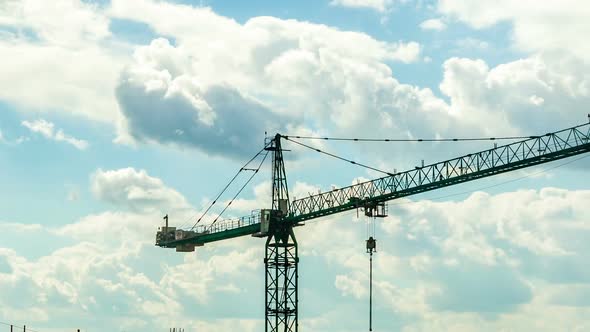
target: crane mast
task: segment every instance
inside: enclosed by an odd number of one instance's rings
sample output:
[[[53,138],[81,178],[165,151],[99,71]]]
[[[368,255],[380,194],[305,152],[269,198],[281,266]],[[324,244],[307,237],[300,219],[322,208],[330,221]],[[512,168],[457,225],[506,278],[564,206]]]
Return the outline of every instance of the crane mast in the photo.
[[[249,216],[223,221],[208,228],[204,227],[189,231],[177,230],[167,224],[157,232],[156,246],[174,248],[178,251],[194,251],[195,247],[211,242],[249,235],[266,239],[265,266],[265,332],[285,332],[298,331],[298,248],[293,228],[302,225],[305,221],[363,207],[372,216],[384,216],[383,207],[386,201],[405,197],[491,176],[582,154],[590,151],[590,124],[586,123],[567,129],[492,148],[398,173],[389,173],[384,177],[292,201],[290,202],[281,141],[294,139],[277,133],[266,146],[266,150],[272,153],[272,200],[270,209],[263,209]]]
[[[260,233],[254,236],[266,237],[265,254],[264,262],[265,266],[265,322],[265,332],[298,331],[298,256],[297,243],[293,229],[293,224],[285,221],[290,209],[288,188],[281,143],[281,137],[278,133],[272,140],[266,149],[272,152],[272,207],[268,214],[271,218],[262,220],[270,225],[262,227]]]

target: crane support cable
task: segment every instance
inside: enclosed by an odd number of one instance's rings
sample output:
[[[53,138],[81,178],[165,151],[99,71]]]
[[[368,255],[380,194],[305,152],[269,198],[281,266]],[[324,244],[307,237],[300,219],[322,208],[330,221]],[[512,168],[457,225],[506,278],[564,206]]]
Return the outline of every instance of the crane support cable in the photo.
[[[247,166],[259,156],[266,148],[268,145],[267,143],[264,148],[257,153],[247,162],[240,168],[232,178],[215,198],[207,208],[201,215],[196,222],[189,230],[193,230],[200,222],[203,218],[210,210],[214,206],[218,200],[225,192],[241,173],[246,170],[250,171],[253,169],[247,169]]]
[[[363,164],[349,159],[344,158],[334,154],[308,145],[297,141],[285,136],[280,136],[287,140],[304,147],[340,160],[343,161],[347,162],[351,164],[366,168],[371,170],[379,172],[389,176],[393,176],[393,173],[378,169],[374,167]]]
[[[370,138],[353,138],[331,137],[310,136],[290,135],[281,135],[284,139],[289,139],[293,138],[297,139],[320,140],[343,141],[366,142],[448,142],[471,141],[485,141],[508,140],[519,140],[526,139],[537,138],[540,136],[513,136],[491,137],[462,138],[429,138],[407,139],[399,139],[395,138],[391,139],[387,138],[386,139]]]
[[[268,155],[268,151],[267,151],[262,160],[256,169],[254,169],[252,174],[250,177],[243,185],[240,189],[234,196],[226,205],[223,209],[209,226],[210,228],[216,223],[226,210],[230,207],[233,202],[241,193],[259,171],[261,167],[266,159]]]

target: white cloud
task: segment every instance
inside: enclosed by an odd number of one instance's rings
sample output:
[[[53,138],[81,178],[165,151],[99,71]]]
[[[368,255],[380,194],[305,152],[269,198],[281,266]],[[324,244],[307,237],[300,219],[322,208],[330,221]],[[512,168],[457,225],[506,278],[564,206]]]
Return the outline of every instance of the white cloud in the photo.
[[[284,128],[271,123],[278,122],[301,128],[301,119],[310,119],[312,123],[305,126],[313,128],[328,125],[351,126],[368,114],[363,98],[371,84],[366,83],[366,79],[375,80],[376,88],[389,89],[400,84],[392,78],[386,61],[414,62],[420,60],[421,46],[414,42],[382,42],[362,33],[343,31],[319,24],[266,17],[255,17],[242,24],[218,15],[205,8],[196,8],[144,0],[135,2],[133,6],[124,1],[113,1],[110,12],[113,17],[140,21],[149,25],[159,34],[174,37],[175,46],[163,39],[153,41],[150,45],[136,50],[134,62],[125,70],[117,95],[127,122],[124,131],[137,140],[182,144],[197,147],[209,153],[219,152],[228,155],[254,150],[253,132],[270,132]],[[166,121],[147,121],[145,114],[149,112]],[[201,22],[200,27],[193,26],[195,21]],[[428,98],[428,91],[423,91],[424,98]],[[205,47],[210,51],[202,52]]]
[[[84,150],[88,148],[89,145],[87,141],[75,138],[71,136],[65,134],[62,129],[55,130],[55,126],[54,124],[43,119],[39,119],[34,121],[26,121],[26,120],[21,123],[24,127],[28,128],[31,132],[40,134],[44,137],[48,139],[67,143],[75,147],[80,150]]]
[[[584,59],[590,58],[590,47],[586,41],[585,34],[580,32],[589,30],[590,5],[586,1],[580,0],[550,1],[533,2],[525,1],[497,1],[491,0],[472,2],[457,0],[440,0],[438,6],[440,12],[457,18],[477,28],[485,28],[503,21],[512,23],[515,44],[522,50],[533,52],[559,51],[564,54],[573,54]]]
[[[93,174],[91,178],[91,190],[96,197],[104,201],[119,207],[125,207],[135,211],[166,210],[166,209],[177,210],[189,209],[190,207],[185,198],[180,193],[173,189],[166,186],[160,179],[149,176],[145,170],[136,170],[133,168],[125,168],[121,169],[104,171],[100,169]]]
[[[281,130],[262,120],[269,117],[302,128],[343,136],[391,136],[392,131],[411,137],[432,136],[449,137],[458,135],[471,136],[543,132],[576,123],[577,113],[587,98],[590,87],[587,71],[577,69],[585,64],[564,58],[557,64],[551,56],[535,56],[490,68],[482,61],[463,59],[449,59],[444,66],[445,78],[440,87],[451,103],[436,96],[433,91],[402,83],[396,80],[386,62],[392,58],[412,60],[419,53],[420,45],[381,42],[363,34],[339,31],[328,27],[301,22],[258,17],[241,24],[216,15],[209,10],[145,1],[138,2],[142,10],[133,9],[125,2],[114,1],[111,12],[116,17],[139,20],[153,27],[158,33],[175,37],[175,46],[161,39],[137,51],[135,62],[126,71],[119,88],[119,97],[127,122],[127,130],[135,139],[188,145],[213,153],[237,156],[236,152],[253,151],[259,145],[241,123],[249,123],[254,132]],[[248,120],[233,121],[236,116],[224,111],[224,105],[215,105],[211,88],[219,92],[233,91],[231,100],[241,100],[251,115]],[[214,33],[203,34],[203,30],[193,31],[189,22],[205,22]],[[487,48],[486,42],[470,39],[459,46]],[[441,149],[435,147],[423,152],[433,158],[444,157]],[[549,118],[545,126],[527,120],[541,114]],[[542,108],[531,103],[531,95],[545,99]],[[158,115],[167,121],[148,121],[145,112]],[[384,163],[401,169],[408,162],[399,160]],[[213,42],[216,47],[207,46],[210,51],[205,55],[199,50]],[[563,117],[563,108],[572,110],[568,116]],[[209,39],[218,35],[228,36],[214,41]],[[236,137],[227,137],[226,132],[233,132]]]
[[[421,47],[418,43],[383,42],[361,33],[348,32],[317,24],[266,17],[255,17],[242,24],[218,15],[207,9],[142,0],[137,2],[113,1],[109,14],[114,17],[140,21],[149,25],[159,34],[174,37],[174,46],[162,39],[138,50],[134,61],[126,70],[118,89],[119,101],[123,107],[126,123],[120,132],[138,140],[188,145],[210,153],[240,158],[260,145],[250,133],[285,129],[272,125],[273,122],[288,123],[294,127],[341,136],[391,136],[392,131],[408,137],[438,136],[443,137],[512,134],[532,134],[578,123],[578,114],[588,97],[590,86],[587,65],[569,56],[538,55],[489,68],[485,62],[471,59],[448,59],[443,67],[445,78],[439,87],[450,103],[429,90],[397,81],[387,63],[392,60],[408,62],[421,60]],[[400,169],[407,165],[407,155],[401,151],[395,156],[379,155],[378,159],[400,159],[376,161]],[[215,102],[221,100],[240,100],[240,114],[247,111],[250,115],[247,120],[224,109],[239,109]],[[458,48],[488,49],[487,42],[474,39],[458,41]],[[449,157],[441,148],[433,147],[420,152],[434,159]],[[546,117],[545,125],[527,120],[541,115]],[[530,103],[533,95],[545,100],[541,106]],[[158,121],[150,121],[148,114],[158,114]],[[419,153],[414,148],[401,148],[408,152]],[[202,22],[198,30],[192,22]],[[376,152],[370,148],[363,151],[368,154]],[[565,117],[563,109],[571,110]],[[473,67],[468,62],[482,64]]]
[[[33,132],[39,133],[43,135],[45,138],[52,139],[54,138],[54,124],[41,119],[31,122],[27,121],[23,121],[21,124],[26,127]]]
[[[390,8],[393,3],[393,0],[332,0],[329,5],[356,8],[366,8],[375,10],[382,13],[386,11]]]
[[[94,120],[114,122],[118,120],[118,107],[113,93],[122,64],[121,54],[127,52],[122,44],[112,42],[109,29],[110,20],[104,15],[97,5],[77,0],[39,1],[32,0],[10,1],[0,3],[0,24],[13,28],[16,32],[12,34],[0,35],[0,70],[3,74],[4,78],[0,84],[0,98],[18,106],[23,110],[42,111],[55,110],[83,116]]]
[[[281,123],[287,123],[290,117],[284,116],[280,117],[263,104],[250,97],[246,96],[234,87],[222,84],[203,87],[196,79],[182,73],[178,78],[170,76],[169,68],[158,68],[160,59],[152,57],[159,53],[178,51],[166,40],[160,39],[152,42],[149,48],[140,48],[136,54],[137,64],[123,74],[122,81],[117,89],[117,95],[127,122],[128,133],[137,140],[181,144],[199,148],[211,154],[224,154],[229,156],[246,158],[254,154],[261,141],[252,132],[278,131]],[[178,136],[178,129],[184,134]]]
[[[51,44],[75,45],[88,41],[99,41],[109,36],[109,20],[98,9],[97,5],[74,0],[55,0],[50,5],[40,1],[29,0],[13,1],[9,0],[0,5],[0,24],[21,28],[29,28],[35,31],[39,38]],[[56,21],[56,17],[61,18]]]
[[[456,44],[460,51],[463,50],[485,50],[489,48],[489,43],[485,41],[474,38],[473,38],[467,37],[469,38],[464,38],[456,41]]]
[[[323,25],[268,17],[255,17],[242,24],[214,13],[209,9],[146,0],[128,1],[114,0],[106,9],[78,1],[60,1],[58,7],[67,19],[62,27],[41,16],[45,5],[16,2],[3,8],[2,20],[7,24],[25,27],[38,34],[43,43],[33,42],[21,34],[3,38],[0,47],[9,61],[2,61],[9,85],[0,90],[0,97],[28,109],[56,109],[118,124],[120,142],[131,140],[186,145],[208,152],[242,158],[261,144],[251,132],[284,130],[277,122],[312,131],[343,135],[388,136],[392,131],[411,136],[446,136],[459,133],[466,135],[492,131],[488,119],[497,126],[494,133],[516,131],[525,123],[522,119],[583,103],[590,88],[587,71],[577,69],[587,66],[566,56],[541,55],[487,69],[493,73],[509,67],[523,75],[528,69],[518,65],[536,62],[546,67],[551,77],[544,77],[542,66],[533,69],[540,74],[537,81],[548,86],[561,85],[547,96],[545,91],[529,91],[534,82],[505,80],[453,87],[447,78],[440,87],[452,101],[450,105],[432,91],[397,81],[387,65],[389,61],[412,62],[421,60],[421,45],[414,42],[382,42],[362,33],[343,31]],[[121,74],[123,58],[128,49],[112,42],[107,23],[113,18],[127,19],[145,23],[158,34],[173,37],[174,45],[161,39],[137,50],[133,59]],[[440,4],[441,13],[467,18],[469,11],[478,9],[447,1]],[[450,73],[454,66],[445,66],[445,77],[471,75],[469,71]],[[492,94],[501,94],[502,107],[491,107]],[[474,94],[477,85],[491,85],[479,95]],[[574,116],[561,118],[570,125]],[[464,103],[461,96],[469,96],[471,103]],[[47,59],[57,61],[47,67]],[[59,133],[55,135],[65,140],[66,136]],[[545,101],[537,106],[540,97]],[[548,4],[538,10],[544,12]],[[121,115],[118,103],[123,106]]]
[[[432,30],[441,31],[446,29],[446,24],[440,19],[429,19],[424,21],[420,24],[420,28],[424,30]]]
[[[576,123],[581,123],[586,113],[584,107],[590,100],[590,76],[584,68],[588,66],[579,61],[569,61],[555,62],[540,55],[526,59],[519,60],[490,68],[481,60],[451,58],[444,63],[444,79],[440,86],[441,91],[450,98],[453,109],[459,113],[463,121],[478,126],[486,123],[484,131],[491,133],[501,128],[507,132],[514,130],[523,133],[540,132],[568,127]],[[542,116],[542,123],[530,121],[531,117]],[[530,96],[536,96],[533,104]],[[539,98],[544,99],[541,104]]]
[[[130,329],[140,329],[150,332],[168,328],[171,319],[187,328],[198,328],[203,331],[235,331],[240,324],[245,324],[250,332],[260,330],[261,319],[239,319],[224,315],[219,318],[213,318],[207,314],[195,314],[191,308],[199,308],[221,312],[225,306],[224,301],[212,300],[220,297],[241,296],[259,275],[253,271],[260,267],[259,261],[262,256],[262,246],[245,248],[243,244],[230,250],[217,249],[216,255],[209,255],[204,248],[199,254],[186,255],[184,261],[179,262],[174,257],[182,258],[178,253],[153,247],[153,235],[156,229],[151,214],[141,214],[106,212],[99,215],[89,216],[77,222],[50,231],[61,236],[68,243],[70,238],[78,240],[78,244],[68,244],[55,251],[47,253],[36,259],[22,257],[14,250],[0,248],[0,290],[4,296],[0,300],[0,315],[9,315],[12,321],[26,321],[27,326],[44,326],[51,319],[51,326],[65,328],[74,326],[107,328],[125,326]],[[48,229],[44,228],[26,228],[28,238]],[[1,224],[10,228],[9,236],[14,236],[15,225]],[[2,261],[9,267],[2,267]]]

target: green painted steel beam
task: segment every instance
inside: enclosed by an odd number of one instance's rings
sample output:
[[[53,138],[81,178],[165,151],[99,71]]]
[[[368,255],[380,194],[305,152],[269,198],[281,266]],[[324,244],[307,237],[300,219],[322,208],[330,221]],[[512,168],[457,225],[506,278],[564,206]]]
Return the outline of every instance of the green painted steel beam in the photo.
[[[169,241],[164,243],[156,244],[159,246],[169,248],[174,248],[178,245],[191,244],[200,245],[212,242],[234,238],[254,234],[260,231],[260,223],[256,223],[250,225],[234,228],[228,229],[206,234],[199,234],[194,237],[179,240]]]

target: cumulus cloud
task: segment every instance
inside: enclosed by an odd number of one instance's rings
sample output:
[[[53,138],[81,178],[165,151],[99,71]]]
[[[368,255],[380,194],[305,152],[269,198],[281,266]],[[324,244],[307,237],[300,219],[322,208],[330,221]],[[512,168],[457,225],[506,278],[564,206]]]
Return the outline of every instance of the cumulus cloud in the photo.
[[[267,17],[255,17],[242,24],[212,13],[210,9],[182,6],[145,0],[137,2],[132,6],[122,1],[113,1],[110,13],[115,17],[140,21],[149,25],[159,34],[174,37],[174,45],[164,39],[155,40],[151,44],[136,51],[133,63],[128,66],[116,92],[126,121],[125,133],[137,140],[145,140],[194,146],[211,154],[238,155],[242,156],[261,144],[255,141],[256,133],[271,132],[292,127],[316,129],[329,126],[350,127],[366,117],[370,110],[364,102],[365,94],[373,94],[365,80],[384,81],[387,85],[391,72],[384,61],[414,62],[420,60],[421,46],[414,42],[382,42],[362,33],[344,31],[318,24]],[[207,25],[208,29],[194,29],[195,20]],[[401,84],[392,79],[390,86],[383,86],[384,91]],[[414,90],[428,98],[429,91]]]
[[[122,207],[137,211],[175,209],[188,209],[189,205],[184,197],[180,193],[173,189],[166,186],[161,179],[149,176],[145,170],[137,170],[133,168],[125,168],[121,169],[104,171],[100,169],[93,174],[91,178],[91,190],[96,197],[115,206]]]
[[[382,13],[388,10],[393,3],[393,0],[332,0],[329,5],[356,8],[366,8],[370,9],[375,10]]]
[[[34,110],[43,112],[49,109],[87,117],[94,120],[114,122],[118,120],[117,104],[114,95],[114,89],[122,64],[123,44],[112,43],[109,27],[110,21],[98,5],[78,0],[61,0],[50,2],[30,0],[3,2],[0,6],[0,25],[10,27],[9,31],[15,31],[0,35],[0,52],[3,56],[0,66],[0,70],[4,75],[0,90],[0,98],[20,107],[24,111]]]
[[[444,79],[440,86],[441,91],[450,97],[452,105],[459,111],[466,122],[495,124],[495,128],[513,128],[523,132],[527,131],[538,132],[549,129],[549,125],[554,128],[565,127],[581,122],[585,113],[584,107],[590,100],[590,76],[583,70],[578,69],[586,67],[582,62],[571,60],[558,63],[541,56],[535,56],[530,58],[518,60],[491,68],[482,60],[451,58],[444,63]],[[529,120],[542,115],[543,122]]]
[[[131,136],[138,140],[152,141],[181,144],[199,148],[211,154],[220,154],[245,158],[255,153],[255,147],[261,146],[265,131],[276,132],[284,126],[280,124],[289,120],[287,116],[280,117],[259,102],[243,95],[236,89],[228,85],[212,85],[204,88],[193,78],[183,75],[173,78],[167,69],[158,66],[161,59],[151,57],[160,49],[160,53],[166,53],[162,49],[173,50],[167,40],[154,40],[149,49],[141,49],[137,55],[139,63],[127,71],[117,89],[117,95]],[[149,59],[142,58],[142,51],[151,52]],[[149,63],[156,63],[157,68],[150,68]]]
[[[459,50],[485,50],[489,48],[490,46],[488,42],[474,38],[467,37],[469,38],[464,38],[456,41],[455,43]]]
[[[51,5],[47,5],[43,3],[29,0],[24,0],[20,1],[12,1],[4,2],[0,8],[0,23],[20,28],[30,28],[40,35],[38,37],[51,43],[75,44],[80,43],[86,40],[99,41],[110,35],[108,18],[98,11],[96,5],[91,4],[79,1],[61,0],[56,1]],[[53,18],[60,17],[59,22]],[[70,29],[73,27],[77,27],[77,29]]]
[[[572,57],[563,57],[557,63],[552,55],[532,56],[490,68],[483,60],[454,58],[447,60],[443,66],[444,78],[439,87],[445,98],[441,98],[432,90],[398,82],[386,62],[392,60],[406,62],[419,60],[421,45],[414,43],[385,43],[360,33],[347,32],[316,24],[265,17],[253,18],[242,24],[215,14],[210,10],[143,0],[138,2],[139,10],[122,1],[113,1],[110,14],[117,17],[145,22],[160,34],[175,37],[174,46],[162,38],[136,51],[134,62],[126,70],[117,90],[118,97],[126,122],[123,132],[136,140],[163,142],[196,147],[208,153],[243,158],[259,148],[260,142],[251,133],[299,128],[342,136],[390,137],[392,133],[409,138],[437,136],[441,137],[525,134],[550,131],[577,123],[590,91],[586,65]],[[377,157],[383,163],[398,168],[409,167],[405,152],[417,154],[417,149],[402,147],[398,154]],[[434,146],[421,152],[434,159],[451,157],[448,150]],[[475,40],[464,40],[460,47],[486,47],[485,41],[474,46]],[[193,29],[195,20],[206,24],[210,33]],[[215,103],[216,95],[225,96],[216,100],[237,100],[240,105]],[[547,121],[528,121],[542,115]],[[375,152],[369,148],[362,152],[375,156]],[[569,110],[568,116],[563,115],[563,109]],[[210,51],[205,54],[201,50],[205,47]],[[227,136],[230,129],[236,136]]]
[[[86,216],[75,222],[55,227],[9,223],[0,223],[7,230],[0,241],[10,247],[12,242],[4,240],[26,236],[31,242],[43,237],[43,243],[59,241],[60,245],[50,250],[45,250],[37,256],[25,256],[15,250],[0,248],[0,290],[4,296],[0,299],[0,315],[10,317],[12,321],[26,321],[28,326],[50,325],[61,330],[75,327],[106,328],[113,326],[152,331],[168,328],[171,319],[185,327],[207,331],[233,331],[244,325],[248,331],[259,331],[261,324],[257,311],[246,307],[235,312],[239,319],[231,316],[214,314],[222,312],[226,305],[215,298],[250,297],[263,253],[259,242],[237,239],[228,246],[218,246],[214,256],[205,248],[197,254],[182,256],[175,252],[153,247],[155,232],[161,221],[161,216],[153,214],[156,209],[176,209],[178,216],[189,204],[177,191],[165,186],[160,179],[149,176],[146,171],[128,168],[108,171],[99,170],[91,176],[91,190],[98,198],[128,211],[107,211]]]
[[[407,63],[421,60],[421,45],[414,42],[383,42],[362,33],[343,31],[323,25],[268,17],[255,17],[243,23],[215,14],[211,9],[146,0],[114,1],[103,8],[80,1],[62,1],[58,7],[15,2],[2,8],[2,22],[29,29],[43,42],[38,44],[25,35],[4,36],[0,44],[8,58],[18,63],[3,62],[8,76],[4,99],[32,108],[48,107],[117,123],[120,141],[131,140],[195,147],[211,154],[243,158],[258,149],[264,131],[284,131],[295,128],[341,135],[390,136],[392,132],[409,137],[461,134],[468,136],[483,132],[512,134],[520,130],[532,133],[541,128],[524,128],[524,119],[547,114],[552,125],[556,109],[572,109],[571,116],[560,117],[562,123],[572,124],[589,91],[587,65],[570,56],[538,55],[483,70],[503,75],[499,82],[484,74],[472,85],[463,85],[474,73],[466,68],[459,70],[456,59],[448,60],[444,67],[445,79],[440,87],[446,98],[437,97],[437,92],[397,81],[387,63],[393,61]],[[173,43],[161,38],[140,48],[122,73],[121,50],[109,43],[108,22],[114,18],[146,23],[158,35],[169,36]],[[438,5],[441,13],[469,21],[475,27],[485,26],[504,20],[515,21],[515,32],[531,22],[523,12],[510,10],[514,4],[502,4],[502,10],[491,10],[487,1],[481,8],[452,1],[443,1]],[[40,15],[59,7],[67,20],[59,27]],[[570,15],[578,27],[582,24],[569,9],[559,9],[559,17]],[[544,4],[530,15],[549,13],[552,5]],[[48,59],[55,59],[55,65],[42,66]],[[515,80],[509,79],[508,70],[515,70]],[[527,71],[536,73],[537,77],[524,77]],[[44,68],[39,71],[22,72],[28,68]],[[377,7],[391,5],[385,2],[375,2]],[[552,31],[561,31],[552,20]],[[31,91],[44,95],[30,98]],[[545,38],[525,38],[539,42]],[[475,45],[467,40],[460,45]],[[30,83],[41,85],[31,90]],[[534,52],[542,48],[526,48]]]
[[[65,239],[73,238],[79,240],[78,244],[66,245],[52,252],[45,252],[41,257],[32,259],[23,257],[13,250],[0,248],[0,290],[4,296],[0,299],[0,314],[18,322],[25,321],[28,326],[50,326],[63,329],[70,329],[74,327],[101,328],[125,326],[129,329],[139,329],[150,332],[168,328],[171,319],[187,328],[193,328],[205,331],[235,331],[241,323],[245,323],[253,332],[260,328],[261,320],[248,307],[243,310],[248,315],[241,318],[220,318],[212,313],[224,311],[223,301],[213,301],[211,297],[252,296],[248,293],[258,275],[254,270],[260,267],[259,259],[262,255],[261,247],[243,249],[218,250],[214,256],[206,253],[186,256],[184,261],[175,259],[167,251],[153,246],[154,226],[148,234],[145,230],[149,223],[149,215],[105,213],[88,217],[81,221],[51,230]],[[35,236],[39,230],[29,230],[27,237]],[[192,308],[202,308],[196,314]]]
[[[63,130],[59,129],[55,130],[55,124],[42,119],[32,121],[23,121],[21,124],[32,132],[37,133],[48,139],[53,140],[60,142],[64,142],[69,144],[80,150],[84,150],[88,148],[89,144],[86,140],[78,139],[69,135],[65,134]]]
[[[432,30],[441,31],[445,29],[446,29],[446,24],[440,19],[429,19],[424,21],[420,24],[420,28],[424,30]]]
[[[501,22],[510,22],[513,26],[514,39],[516,46],[526,51],[533,52],[559,51],[563,54],[573,54],[587,60],[590,56],[590,48],[585,41],[585,35],[579,31],[587,31],[590,27],[587,19],[590,14],[590,7],[587,2],[579,0],[569,0],[556,2],[552,1],[546,1],[538,3],[532,8],[529,2],[515,1],[488,1],[468,2],[457,0],[443,0],[438,3],[439,11],[465,22],[478,29],[485,28]]]

